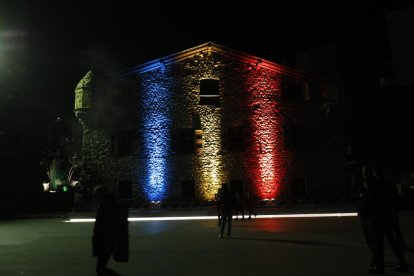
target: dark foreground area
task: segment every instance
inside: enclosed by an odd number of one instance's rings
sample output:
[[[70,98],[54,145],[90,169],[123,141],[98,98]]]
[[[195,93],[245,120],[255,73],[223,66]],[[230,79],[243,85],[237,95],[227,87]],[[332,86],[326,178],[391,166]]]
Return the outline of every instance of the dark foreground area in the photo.
[[[174,212],[150,211],[140,210],[130,212],[130,216],[138,217],[191,216],[194,220],[160,221],[129,221],[130,247],[130,257],[128,263],[117,263],[110,259],[109,266],[124,276],[133,275],[279,275],[285,276],[296,275],[369,275],[368,270],[370,254],[363,237],[358,217],[352,216],[348,217],[254,218],[250,220],[234,220],[233,230],[231,238],[219,239],[216,219],[198,220],[197,216],[214,215],[214,209],[194,209],[190,211]],[[91,255],[92,222],[72,223],[66,221],[71,217],[92,217],[93,213],[76,213],[61,217],[6,219],[0,220],[0,275],[54,275],[58,276],[75,275],[94,275],[95,260]],[[408,246],[414,248],[414,210],[402,210],[401,215],[401,224]],[[386,275],[414,275],[391,270],[397,261],[386,242]],[[406,252],[407,261],[414,272],[414,251]],[[305,213],[298,209],[278,209],[278,214]],[[320,213],[341,210],[315,209],[313,211]],[[307,213],[314,213],[311,209],[307,209]],[[268,215],[272,210],[266,210]],[[353,210],[342,210],[348,212]]]

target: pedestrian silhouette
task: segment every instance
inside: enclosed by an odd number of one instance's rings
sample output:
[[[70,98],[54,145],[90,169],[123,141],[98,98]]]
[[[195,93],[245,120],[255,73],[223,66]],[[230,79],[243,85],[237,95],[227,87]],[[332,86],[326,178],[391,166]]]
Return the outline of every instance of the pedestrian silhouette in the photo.
[[[220,226],[221,224],[221,208],[220,203],[221,205],[220,199],[220,195],[222,191],[220,190],[222,190],[222,186],[218,189],[218,190],[216,194],[215,195],[215,199],[216,203],[217,213],[218,221],[217,226]],[[225,184],[221,184],[223,185]]]
[[[363,231],[364,237],[369,248],[372,253],[372,236],[370,226],[370,219],[369,221],[370,215],[369,211],[368,190],[368,185],[372,184],[373,179],[371,167],[368,166],[368,164],[364,164],[361,168],[360,172],[358,172],[357,177],[357,187],[358,193],[357,208],[357,212],[360,219],[361,226]]]
[[[248,213],[248,219],[251,219],[252,214],[253,215],[256,217],[257,214],[255,210],[255,200],[256,200],[253,190],[252,192],[251,184],[247,184],[244,198],[245,198],[245,203]]]
[[[240,212],[241,214],[242,220],[245,220],[244,211],[244,207],[245,201],[243,193],[244,192],[238,189],[235,189],[234,192],[234,201],[235,199],[234,206],[234,213],[236,217],[237,220]]]
[[[220,228],[220,232],[219,237],[222,238],[225,230],[226,224],[227,222],[227,236],[229,239],[231,234],[232,228],[232,219],[234,208],[234,199],[233,195],[230,191],[229,186],[225,183],[224,183],[221,188],[219,197],[220,205],[221,223]]]
[[[392,249],[398,260],[399,264],[393,269],[397,271],[410,272],[404,256],[403,251],[394,233],[392,223],[394,219],[396,204],[395,195],[392,191],[392,183],[387,176],[384,164],[376,164],[373,172],[374,180],[372,185],[368,185],[368,189],[369,211],[371,215],[371,230],[373,242],[372,244],[373,252],[373,262],[369,272],[379,274],[384,274],[384,237],[386,237]]]
[[[99,205],[96,214],[96,218],[93,231],[92,245],[93,251],[93,256],[97,257],[96,272],[98,276],[105,275],[121,275],[106,266],[111,256],[117,261],[128,261],[128,249],[127,245],[128,236],[127,223],[127,216],[125,219],[125,210],[122,205],[117,203],[113,194],[109,192],[106,186],[100,185],[94,188],[94,197]],[[127,238],[125,239],[126,234]]]
[[[395,206],[394,207],[391,211],[395,212],[391,215],[392,220],[391,222],[392,228],[392,230],[402,250],[404,251],[408,250],[408,247],[401,230],[399,217],[400,205],[401,194],[398,188],[397,182],[395,174],[393,174],[390,178],[390,186],[391,184],[390,191],[391,195],[390,195],[393,201],[392,206]]]

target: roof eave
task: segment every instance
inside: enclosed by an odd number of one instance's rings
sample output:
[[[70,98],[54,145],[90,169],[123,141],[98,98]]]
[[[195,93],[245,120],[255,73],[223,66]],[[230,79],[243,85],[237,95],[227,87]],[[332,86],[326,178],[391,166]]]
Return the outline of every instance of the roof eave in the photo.
[[[128,69],[111,74],[111,76],[119,79],[127,78],[128,76],[140,74],[157,68],[166,66],[172,63],[178,62],[194,55],[197,53],[206,51],[210,53],[215,52],[225,54],[236,58],[243,62],[248,63],[257,68],[260,66],[267,69],[284,74],[297,78],[306,79],[314,79],[315,77],[285,66],[248,54],[235,50],[212,42],[208,42],[180,52],[178,52],[162,58],[153,60],[137,66],[129,68]]]

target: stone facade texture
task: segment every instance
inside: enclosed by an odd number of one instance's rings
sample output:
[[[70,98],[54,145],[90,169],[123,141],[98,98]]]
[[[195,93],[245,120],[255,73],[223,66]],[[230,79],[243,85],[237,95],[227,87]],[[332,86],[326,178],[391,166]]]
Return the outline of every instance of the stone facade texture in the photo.
[[[90,72],[86,82],[94,85],[85,85],[85,79],[81,81],[76,92],[77,104],[75,112],[84,126],[82,154],[83,163],[98,183],[107,185],[117,193],[119,181],[130,181],[132,185],[132,197],[138,201],[171,201],[183,199],[183,181],[194,183],[194,201],[211,201],[222,183],[238,182],[251,187],[259,199],[274,199],[280,201],[303,199],[318,201],[339,199],[345,192],[341,132],[339,127],[321,117],[320,107],[323,102],[322,86],[320,81],[307,76],[269,68],[234,55],[229,55],[224,51],[210,51],[206,48],[168,63],[145,70],[135,71],[123,79],[99,78],[96,82]],[[218,79],[220,102],[219,106],[200,104],[200,79]],[[182,153],[177,150],[181,145],[179,133],[183,129],[202,130],[202,147],[195,149],[193,153]],[[118,133],[127,133],[130,142],[128,154],[118,156],[114,150]],[[293,87],[309,87],[308,100],[295,102],[288,99]],[[241,129],[243,150],[233,151],[230,144],[241,141],[232,141],[231,129]],[[79,100],[86,96],[91,98],[86,99],[84,108]],[[295,142],[291,148],[292,138]]]

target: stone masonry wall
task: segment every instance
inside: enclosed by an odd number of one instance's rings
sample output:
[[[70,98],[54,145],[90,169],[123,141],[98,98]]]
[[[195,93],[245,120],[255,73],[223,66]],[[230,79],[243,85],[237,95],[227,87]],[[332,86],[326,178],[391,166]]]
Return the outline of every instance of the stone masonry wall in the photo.
[[[140,100],[131,105],[137,115],[135,129],[131,129],[137,133],[135,141],[140,148],[131,155],[119,159],[111,155],[111,136],[108,129],[89,128],[86,123],[84,131],[83,159],[100,181],[116,191],[118,180],[132,180],[134,189],[134,197],[140,200],[162,201],[172,199],[179,199],[181,195],[181,181],[186,180],[194,180],[196,187],[196,199],[201,200],[212,200],[220,185],[233,179],[241,179],[245,184],[253,185],[256,194],[263,199],[286,199],[292,196],[292,179],[296,177],[306,177],[309,181],[307,189],[312,193],[334,195],[340,193],[344,178],[341,173],[340,136],[325,125],[319,114],[319,103],[315,101],[293,104],[284,102],[283,95],[282,80],[289,77],[270,69],[262,68],[219,53],[202,52],[183,60],[150,70],[137,76],[135,92]],[[194,114],[199,117],[203,134],[203,149],[192,154],[180,154],[172,150],[175,130],[186,128],[194,128]],[[292,151],[286,147],[284,129],[291,121],[308,127],[312,132],[312,146],[304,151]],[[200,79],[219,79],[220,107],[199,104]],[[223,144],[227,127],[243,127],[246,133],[246,150],[240,153],[230,152]]]

